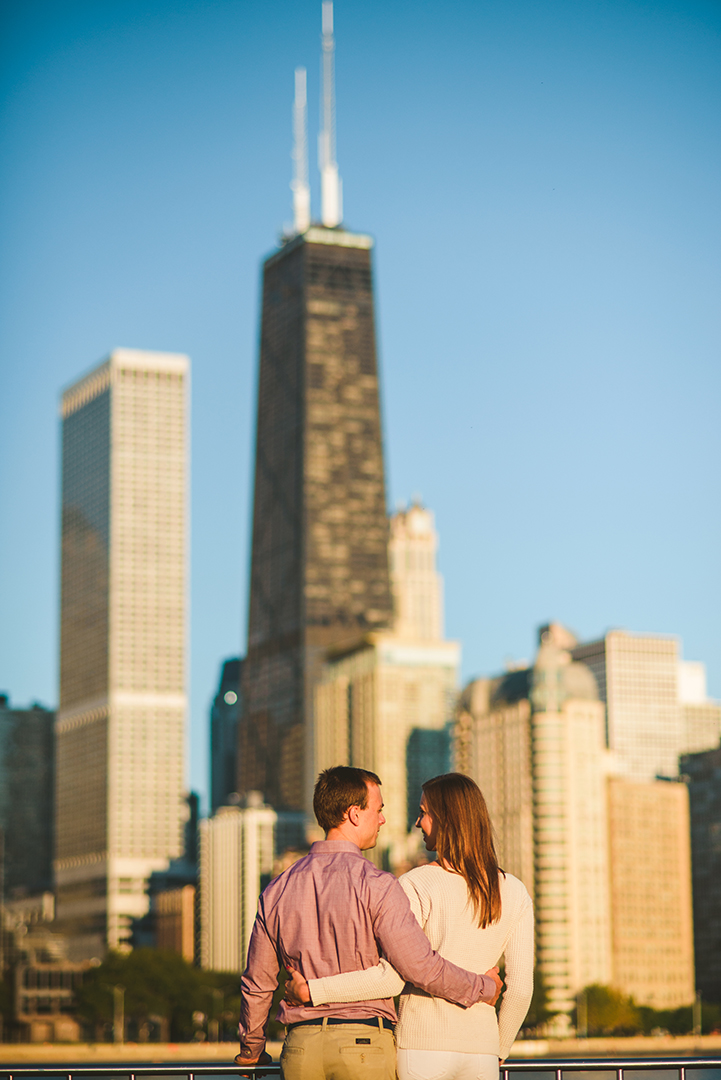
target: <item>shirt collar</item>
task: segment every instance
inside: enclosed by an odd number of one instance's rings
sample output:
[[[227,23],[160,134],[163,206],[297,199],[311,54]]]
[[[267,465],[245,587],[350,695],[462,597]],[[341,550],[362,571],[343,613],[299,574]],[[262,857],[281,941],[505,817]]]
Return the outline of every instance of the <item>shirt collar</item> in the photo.
[[[311,847],[310,854],[329,854],[339,852],[346,852],[362,856],[362,853],[358,846],[349,841],[341,840],[337,840],[331,841],[325,840],[314,842]]]

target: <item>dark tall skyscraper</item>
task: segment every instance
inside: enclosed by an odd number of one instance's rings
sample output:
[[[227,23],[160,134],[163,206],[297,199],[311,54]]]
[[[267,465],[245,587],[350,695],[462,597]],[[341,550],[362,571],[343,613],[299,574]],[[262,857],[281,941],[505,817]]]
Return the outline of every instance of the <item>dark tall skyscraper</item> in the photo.
[[[714,749],[680,757],[680,770],[687,780],[690,806],[693,915],[696,986],[707,1000],[715,1002],[721,1001],[721,745]]]
[[[13,709],[6,694],[0,694],[0,843],[3,899],[53,890],[52,864],[54,837],[53,793],[54,789],[55,737],[54,732],[55,713],[37,704],[27,709]]]
[[[240,744],[240,791],[258,789],[277,809],[307,810],[314,777],[313,687],[327,648],[391,623],[392,605],[388,564],[388,540],[375,335],[370,237],[314,226],[269,257],[264,265],[257,427],[248,652],[244,668],[244,706]]]
[[[342,188],[336,157],[335,130],[333,3],[325,0],[322,6],[322,85],[319,160],[321,176],[321,226],[311,226],[308,177],[305,69],[296,69],[294,117],[294,236],[264,262],[248,645],[243,674],[243,710],[240,732],[239,791],[259,790],[278,811],[308,812],[323,736],[314,722],[314,690],[328,649],[390,624],[392,611],[375,333],[370,237],[351,233],[342,228]]]
[[[223,663],[219,688],[212,705],[210,717],[211,740],[210,767],[210,811],[213,815],[219,808],[227,803],[229,795],[236,791],[238,780],[238,732],[239,719],[242,711],[241,682],[242,659],[232,658]]]

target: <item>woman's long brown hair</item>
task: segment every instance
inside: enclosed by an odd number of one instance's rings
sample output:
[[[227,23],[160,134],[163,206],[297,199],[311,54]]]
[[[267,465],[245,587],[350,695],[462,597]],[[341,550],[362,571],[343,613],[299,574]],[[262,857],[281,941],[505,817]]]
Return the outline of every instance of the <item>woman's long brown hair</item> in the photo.
[[[501,902],[499,873],[503,873],[498,864],[493,839],[492,827],[485,800],[477,784],[468,776],[458,773],[449,773],[432,778],[422,785],[428,811],[437,827],[437,855],[444,865],[464,878],[468,886],[471,901],[480,926],[484,928],[497,921],[501,914]]]

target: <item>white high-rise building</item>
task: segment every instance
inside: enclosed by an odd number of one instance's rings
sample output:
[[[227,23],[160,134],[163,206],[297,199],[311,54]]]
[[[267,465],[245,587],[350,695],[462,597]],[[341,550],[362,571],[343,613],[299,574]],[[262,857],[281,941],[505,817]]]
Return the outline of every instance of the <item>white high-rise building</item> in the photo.
[[[389,518],[389,560],[394,606],[394,630],[399,637],[416,640],[439,641],[443,639],[443,580],[436,567],[438,542],[433,513],[415,502],[407,510],[399,510]]]
[[[715,748],[721,739],[721,703],[708,699],[705,664],[697,661],[680,661],[678,673],[679,704],[681,709],[684,746],[683,753],[687,754],[701,752]]]
[[[707,700],[705,693],[705,675],[703,665],[681,661],[679,639],[675,637],[632,633],[614,629],[599,640],[579,645],[572,650],[574,658],[587,664],[595,674],[601,697],[606,706],[607,744],[614,751],[615,769],[619,774],[635,780],[652,780],[657,776],[678,776],[678,759],[681,754],[711,748],[717,744],[721,730],[721,709],[718,704]]]
[[[259,896],[273,869],[274,837],[277,815],[273,809],[264,805],[260,793],[251,791],[246,797],[244,806],[222,806],[213,817],[200,822],[200,967],[208,970],[241,973],[245,967],[249,940],[257,910]]]
[[[537,964],[545,980],[549,1007],[554,1014],[571,1014],[577,991],[592,983],[610,983],[612,976],[611,922],[609,906],[606,778],[609,765],[604,736],[604,711],[592,673],[584,664],[572,662],[562,626],[544,627],[539,651],[533,668],[512,671],[496,679],[476,680],[465,689],[461,699],[459,722],[461,729],[458,766],[476,779],[486,798],[499,843],[499,860],[504,869],[522,878],[534,899]]]
[[[693,948],[687,790],[682,783],[653,780],[658,771],[677,772],[677,755],[685,740],[717,738],[718,706],[706,699],[703,665],[679,662],[677,639],[644,637],[617,632],[584,646],[558,623],[541,627],[540,648],[533,667],[511,670],[498,678],[474,680],[461,694],[456,725],[456,766],[475,777],[485,794],[499,841],[501,866],[521,877],[534,897],[538,966],[546,982],[550,1009],[570,1015],[578,992],[593,983],[609,984],[643,1004],[665,1009],[687,1004],[693,999]]]
[[[187,564],[187,401],[189,360],[181,355],[120,349],[62,394],[62,528],[60,700],[57,722],[56,849],[57,918],[71,938],[75,957],[102,956],[106,948],[126,947],[133,921],[147,912],[146,882],[151,873],[182,853],[185,817],[184,761]]]
[[[689,803],[688,789],[684,783],[664,781],[634,781],[621,777],[611,777],[608,783],[610,880],[613,940],[613,984],[638,1003],[660,1009],[671,1009],[691,1004],[695,994]]]

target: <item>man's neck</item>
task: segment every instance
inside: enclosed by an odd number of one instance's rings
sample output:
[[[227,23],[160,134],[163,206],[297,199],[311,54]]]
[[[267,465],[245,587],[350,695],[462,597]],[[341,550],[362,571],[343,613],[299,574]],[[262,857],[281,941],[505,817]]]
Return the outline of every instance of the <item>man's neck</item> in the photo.
[[[351,834],[353,829],[346,831],[343,824],[330,830],[326,835],[325,839],[328,841],[343,841],[352,843],[360,850],[362,850],[355,836]]]

